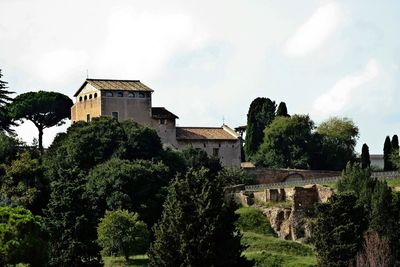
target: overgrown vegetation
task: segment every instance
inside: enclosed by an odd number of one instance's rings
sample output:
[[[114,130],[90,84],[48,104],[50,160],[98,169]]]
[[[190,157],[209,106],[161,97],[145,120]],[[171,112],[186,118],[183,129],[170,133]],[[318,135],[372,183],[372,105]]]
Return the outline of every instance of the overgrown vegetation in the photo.
[[[315,266],[316,262],[316,258],[314,254],[313,249],[310,245],[303,244],[292,241],[288,241],[277,238],[270,225],[266,217],[258,209],[251,207],[239,208],[236,212],[239,216],[238,224],[243,234],[242,242],[248,247],[243,254],[249,259],[255,260],[255,266],[305,266]]]

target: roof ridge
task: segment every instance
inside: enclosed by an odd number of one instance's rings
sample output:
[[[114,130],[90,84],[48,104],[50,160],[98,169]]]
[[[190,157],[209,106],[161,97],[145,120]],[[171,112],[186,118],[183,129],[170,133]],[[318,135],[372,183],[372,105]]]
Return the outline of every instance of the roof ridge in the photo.
[[[180,126],[175,128],[181,128],[196,129],[224,129],[221,127],[209,127],[193,126]]]
[[[88,81],[113,81],[128,82],[140,82],[140,80],[134,80],[118,79],[102,79],[90,78],[85,79]]]

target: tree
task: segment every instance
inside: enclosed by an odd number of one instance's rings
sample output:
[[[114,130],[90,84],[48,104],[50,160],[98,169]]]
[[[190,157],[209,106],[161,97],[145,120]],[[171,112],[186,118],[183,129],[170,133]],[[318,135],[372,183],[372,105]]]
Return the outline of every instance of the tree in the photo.
[[[384,169],[385,171],[389,171],[393,169],[393,165],[392,167],[390,156],[392,155],[392,145],[389,136],[386,136],[384,144],[383,152],[384,162]]]
[[[244,150],[246,158],[249,160],[253,155],[257,153],[259,147],[263,140],[264,134],[264,129],[274,120],[275,116],[276,104],[268,98],[262,98],[258,97],[251,102],[247,116],[247,125]]]
[[[295,115],[291,117],[277,117],[264,132],[264,140],[256,159],[256,164],[276,168],[301,168],[305,169],[309,167],[312,150],[312,142],[313,138],[312,131],[314,127],[314,124],[307,115]]]
[[[185,163],[186,171],[190,168],[196,169],[200,169],[203,167],[209,170],[211,176],[212,175],[217,175],[222,169],[222,167],[219,158],[213,157],[210,158],[205,151],[199,148],[187,147],[188,148],[184,148],[181,152],[182,158],[184,159]]]
[[[58,176],[53,179],[51,186],[51,195],[45,215],[46,225],[50,236],[49,241],[49,265],[62,267],[73,266],[101,266],[100,248],[97,242],[97,233],[96,228],[98,224],[97,217],[97,212],[94,205],[94,201],[87,194],[85,188],[86,181],[84,172],[75,167],[72,167],[58,172]]]
[[[132,162],[126,160],[112,159],[102,164],[99,164],[91,170],[87,178],[87,190],[94,200],[96,204],[95,208],[101,218],[106,210],[111,210],[124,209],[138,213],[150,227],[159,219],[162,211],[162,204],[165,198],[162,188],[167,186],[170,180],[168,168],[164,164],[141,160],[137,160]]]
[[[21,263],[29,264],[33,267],[46,266],[47,258],[47,236],[42,218],[38,216],[34,216],[31,212],[21,207],[12,208],[10,207],[0,207],[0,266],[11,264],[15,265]]]
[[[323,122],[317,127],[316,132],[320,137],[321,143],[322,167],[324,169],[335,170],[340,171],[344,169],[349,161],[354,161],[356,157],[354,151],[358,136],[359,136],[359,129],[349,118],[343,118],[333,117]]]
[[[280,102],[280,105],[279,103],[276,113],[277,118],[279,116],[289,117],[289,115],[287,110],[286,103],[284,102]]]
[[[20,144],[22,144],[13,136],[15,135],[8,135],[3,132],[0,132],[0,164],[8,164],[17,157],[17,152],[18,154]]]
[[[103,249],[101,254],[109,256],[124,256],[127,262],[130,255],[141,254],[145,253],[147,251],[149,244],[149,233],[146,224],[142,221],[140,221],[137,213],[131,213],[125,210],[117,210],[115,211],[107,211],[104,217],[101,221],[97,229],[98,235],[98,242]]]
[[[348,266],[353,263],[354,259],[362,244],[362,234],[366,227],[365,216],[363,207],[357,204],[357,198],[352,194],[338,194],[331,197],[327,203],[317,205],[317,217],[315,222],[313,239],[317,254],[318,264],[321,266],[334,267]]]
[[[49,197],[49,183],[44,174],[44,169],[37,158],[34,158],[27,150],[20,155],[18,159],[14,160],[11,165],[6,167],[6,172],[3,178],[0,188],[0,194],[6,197],[16,204],[25,207],[35,214],[42,214],[42,210],[47,204]]]
[[[362,147],[361,160],[361,165],[363,169],[368,168],[370,168],[370,158],[369,149],[368,145],[364,143]]]
[[[12,98],[8,95],[14,94],[14,92],[8,91],[7,88],[7,82],[1,80],[2,76],[1,69],[0,70],[0,130],[4,130],[8,132],[10,132],[10,126],[13,126],[14,124],[11,119],[6,108],[7,105],[11,102],[12,102]]]
[[[61,125],[65,122],[63,119],[70,118],[70,109],[73,104],[72,100],[67,96],[63,94],[55,92],[37,91],[39,92],[30,92],[18,95],[10,106],[10,112],[14,120],[24,120],[22,119],[30,120],[36,127],[39,133],[38,138],[40,151],[43,152],[43,133],[44,129]]]
[[[399,142],[398,137],[397,135],[393,135],[391,143],[392,147],[392,154],[390,158],[391,162],[391,163],[393,170],[397,170],[399,169],[398,162],[400,161],[399,148]]]
[[[203,168],[197,171],[191,169],[185,175],[179,174],[169,187],[169,192],[164,205],[164,210],[161,219],[154,229],[155,233],[155,240],[150,247],[149,254],[150,266],[248,266],[249,262],[241,255],[244,248],[240,243],[241,234],[235,224],[238,216],[234,212],[235,207],[229,202],[224,202],[223,191],[220,181],[214,176],[210,176],[207,170]]]

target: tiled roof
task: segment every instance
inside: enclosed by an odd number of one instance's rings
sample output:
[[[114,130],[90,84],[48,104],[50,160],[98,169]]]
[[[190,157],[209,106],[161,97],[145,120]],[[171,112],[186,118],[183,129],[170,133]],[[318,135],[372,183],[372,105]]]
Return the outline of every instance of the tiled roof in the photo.
[[[158,119],[177,119],[180,118],[163,107],[152,107],[152,117]]]
[[[102,79],[86,79],[86,80],[78,90],[75,94],[76,97],[79,93],[84,87],[88,83],[94,87],[99,90],[113,90],[134,91],[140,91],[153,92],[153,90],[142,83],[138,80],[122,80]]]
[[[177,140],[238,140],[238,138],[222,128],[223,127],[176,127],[176,136]]]

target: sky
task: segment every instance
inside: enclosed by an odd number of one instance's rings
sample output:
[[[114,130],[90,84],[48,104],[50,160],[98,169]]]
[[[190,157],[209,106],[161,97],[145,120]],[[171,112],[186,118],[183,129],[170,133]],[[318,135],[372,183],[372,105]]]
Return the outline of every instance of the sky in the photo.
[[[11,90],[17,93],[42,90],[60,92],[71,97],[86,78],[138,79],[153,89],[153,106],[162,106],[179,116],[178,126],[220,126],[224,123],[232,127],[246,124],[246,115],[251,101],[257,97],[267,97],[277,102],[285,101],[290,114],[308,114],[317,125],[332,116],[350,117],[360,129],[357,150],[365,143],[369,144],[371,154],[381,154],[386,135],[400,134],[400,35],[397,28],[400,23],[400,0],[306,0],[302,1],[286,0],[177,0],[115,1],[91,0],[80,1],[38,0],[0,0],[0,69]],[[29,121],[16,128],[19,136],[29,144],[38,131]],[[49,146],[57,132],[64,131],[71,124],[68,120],[64,126],[47,129],[44,133],[44,145]]]

